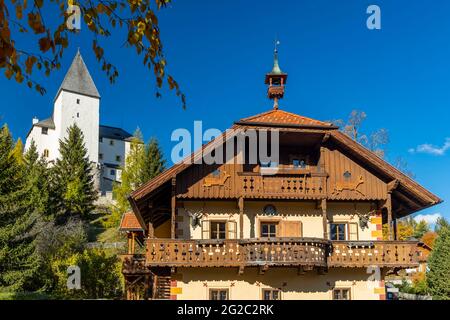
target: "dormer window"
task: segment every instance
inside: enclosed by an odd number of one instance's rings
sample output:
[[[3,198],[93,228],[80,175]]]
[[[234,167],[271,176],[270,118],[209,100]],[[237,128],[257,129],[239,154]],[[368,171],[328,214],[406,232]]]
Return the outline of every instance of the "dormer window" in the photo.
[[[44,135],[47,135],[48,133],[48,128],[44,127],[41,129],[41,133]]]

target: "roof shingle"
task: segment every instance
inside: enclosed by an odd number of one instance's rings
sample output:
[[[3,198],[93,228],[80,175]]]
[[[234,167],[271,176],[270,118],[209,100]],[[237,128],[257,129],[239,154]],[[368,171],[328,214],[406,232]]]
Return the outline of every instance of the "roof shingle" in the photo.
[[[332,123],[324,122],[306,117],[292,113],[282,110],[277,109],[273,109],[263,113],[255,115],[247,118],[242,119],[237,123],[263,124],[289,125],[302,126],[310,126],[329,127],[333,127]]]
[[[121,231],[144,231],[145,229],[141,224],[138,219],[134,213],[135,212],[130,211],[123,214],[119,229]]]

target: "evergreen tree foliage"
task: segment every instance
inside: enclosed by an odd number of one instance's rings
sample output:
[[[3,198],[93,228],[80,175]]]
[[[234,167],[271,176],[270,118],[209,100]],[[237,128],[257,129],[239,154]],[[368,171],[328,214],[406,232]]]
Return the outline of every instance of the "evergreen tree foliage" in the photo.
[[[32,281],[38,269],[38,262],[35,254],[34,239],[32,232],[33,226],[36,220],[34,205],[29,196],[31,187],[26,178],[24,166],[19,163],[18,155],[15,153],[20,146],[15,149],[12,137],[6,125],[0,129],[0,287],[4,290],[12,291],[31,290],[33,285]]]
[[[52,192],[56,198],[53,199],[58,216],[65,218],[71,216],[78,215],[85,218],[95,208],[94,203],[97,198],[97,193],[95,189],[93,171],[92,165],[89,161],[84,143],[84,137],[82,132],[78,126],[75,124],[68,128],[68,137],[61,141],[59,148],[60,156],[57,160],[53,169],[53,179]]]
[[[430,292],[434,299],[443,300],[450,300],[450,229],[444,227],[440,229],[438,238],[436,240],[428,262],[430,270],[427,274],[427,284]]]
[[[450,223],[443,217],[439,217],[436,222],[435,227],[435,232],[439,233],[442,228],[445,228],[450,229]]]
[[[49,201],[49,180],[48,165],[44,157],[40,158],[34,140],[32,140],[29,148],[23,157],[25,167],[26,177],[30,185],[31,189],[28,195],[34,205],[34,209],[42,216],[48,215],[50,212],[48,211]]]
[[[166,161],[164,160],[163,153],[156,138],[151,138],[146,147],[146,152],[145,156],[146,158],[144,170],[144,175],[143,180],[144,183],[152,179],[164,171]]]

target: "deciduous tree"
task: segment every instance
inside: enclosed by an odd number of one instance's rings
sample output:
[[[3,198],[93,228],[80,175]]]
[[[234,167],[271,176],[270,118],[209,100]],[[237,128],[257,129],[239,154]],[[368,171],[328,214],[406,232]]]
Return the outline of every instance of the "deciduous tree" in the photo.
[[[107,55],[101,43],[109,39],[112,34],[125,32],[124,44],[133,50],[142,60],[144,66],[152,72],[155,79],[157,96],[161,96],[160,90],[165,80],[170,88],[174,90],[181,100],[183,107],[185,107],[185,97],[174,78],[166,73],[166,67],[167,63],[164,55],[157,15],[158,10],[166,6],[172,0],[102,0],[98,1],[82,0],[70,0],[68,8],[66,0],[36,0],[32,2],[24,0],[2,0],[0,4],[0,69],[4,69],[5,76],[9,79],[13,78],[20,83],[26,83],[28,87],[34,88],[42,94],[46,93],[44,88],[34,80],[32,72],[43,72],[48,76],[52,71],[60,69],[62,58],[71,41],[71,37],[80,31],[72,22],[77,20],[81,20],[83,30],[87,30],[92,36],[92,49],[102,69],[112,84],[119,74],[115,66],[107,59]],[[32,50],[18,39],[24,39],[29,43],[37,43],[37,50]]]

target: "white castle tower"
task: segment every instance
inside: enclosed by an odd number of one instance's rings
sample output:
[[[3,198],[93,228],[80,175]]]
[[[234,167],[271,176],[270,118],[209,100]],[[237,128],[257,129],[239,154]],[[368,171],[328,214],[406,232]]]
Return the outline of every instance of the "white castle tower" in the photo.
[[[112,190],[112,183],[120,180],[120,167],[124,165],[125,158],[129,150],[131,134],[119,128],[100,125],[99,119],[100,95],[79,51],[78,51],[58,91],[54,100],[53,114],[50,118],[40,121],[34,117],[32,127],[27,136],[25,149],[29,149],[32,139],[36,144],[38,153],[44,156],[52,164],[59,156],[59,141],[67,138],[67,129],[75,123],[83,132],[89,160],[100,170],[98,176],[98,186],[103,195]]]

